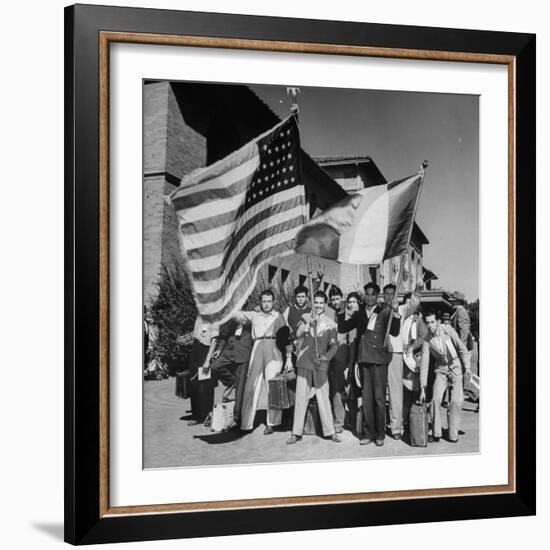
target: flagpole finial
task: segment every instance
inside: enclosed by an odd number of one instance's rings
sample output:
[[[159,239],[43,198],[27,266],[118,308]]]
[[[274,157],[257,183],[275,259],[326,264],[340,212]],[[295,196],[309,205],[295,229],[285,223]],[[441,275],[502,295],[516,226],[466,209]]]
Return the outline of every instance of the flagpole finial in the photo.
[[[299,110],[298,105],[297,97],[300,92],[300,88],[298,87],[287,87],[287,93],[290,97],[292,102],[291,107],[291,113],[293,114],[297,114]]]
[[[428,166],[428,161],[426,160],[424,160],[421,164],[419,172],[423,177],[425,171]]]

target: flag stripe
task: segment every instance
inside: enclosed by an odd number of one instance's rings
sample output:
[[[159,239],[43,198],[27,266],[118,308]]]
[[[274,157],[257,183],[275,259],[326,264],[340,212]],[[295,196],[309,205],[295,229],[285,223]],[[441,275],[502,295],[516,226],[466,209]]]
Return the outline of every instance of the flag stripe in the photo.
[[[228,198],[216,200],[209,202],[207,208],[197,207],[186,209],[176,209],[178,218],[181,224],[183,223],[191,226],[199,221],[202,225],[206,209],[209,213],[214,212],[238,212],[244,200],[246,193],[242,193]]]
[[[302,208],[303,202],[302,196],[298,195],[292,199],[274,204],[271,198],[263,203],[265,208],[250,216],[248,211],[239,220],[225,226],[204,232],[200,236],[200,246],[194,248],[188,249],[187,254],[190,259],[204,258],[210,256],[221,253],[225,250],[228,254],[236,245],[238,240],[242,239],[249,230],[270,216],[279,216],[288,212],[287,217],[295,216],[299,214],[298,209]],[[272,223],[279,223],[275,219]]]
[[[230,319],[234,312],[241,308],[256,285],[256,280],[257,274],[263,265],[270,260],[271,256],[267,256],[260,261],[251,271],[251,276],[247,278],[232,296],[230,301],[224,306],[213,313],[203,313],[201,315],[205,321],[222,323]],[[273,254],[279,257],[283,257],[292,254],[293,250],[284,245],[273,249]],[[206,306],[200,306],[202,311]]]
[[[260,213],[241,228],[234,232],[230,231],[226,239],[200,248],[188,251],[189,264],[193,271],[206,271],[212,269],[217,265],[226,265],[234,260],[234,256],[238,254],[242,249],[243,243],[259,234],[263,227],[257,224],[270,217],[269,223],[274,227],[290,218],[301,218],[303,212],[301,204],[294,209],[281,211],[276,204],[274,207],[267,209]],[[280,210],[277,214],[272,213]]]
[[[187,235],[203,232],[217,227],[221,227],[235,222],[237,218],[245,221],[260,212],[274,203],[274,197],[270,196],[248,208],[239,215],[242,204],[230,210],[224,209],[222,214],[214,216],[208,216],[216,208],[229,208],[233,201],[226,199],[225,204],[218,204],[214,205],[211,203],[203,209],[195,208],[189,211],[182,210],[177,213],[182,234]],[[295,187],[281,191],[276,194],[276,202],[282,202],[294,200],[297,194]],[[200,218],[197,217],[201,212],[204,217]]]
[[[338,259],[342,262],[364,264],[380,262],[385,249],[388,221],[388,201],[387,184],[364,189],[360,191],[362,199],[360,204],[356,211],[353,225],[350,231],[344,233],[344,237],[340,239],[339,255]]]
[[[176,198],[173,200],[175,209],[184,209],[223,199],[231,198],[237,196],[243,197],[254,174],[253,172],[246,175],[240,180],[227,188],[219,188],[193,194],[183,197]]]
[[[219,215],[212,216],[203,218],[192,222],[186,223],[182,220],[186,219],[186,213],[178,213],[178,217],[181,221],[180,226],[180,231],[183,235],[201,233],[215,229],[220,228],[223,230],[224,226],[231,225],[234,223],[239,209],[237,209],[226,212],[224,212]],[[212,210],[212,206],[210,203],[208,210]]]
[[[254,170],[246,170],[239,174],[240,178],[228,186],[214,188],[196,192],[183,196],[173,198],[174,207],[177,209],[184,209],[221,199],[231,198],[237,195],[243,195],[246,191],[254,175]],[[260,157],[255,157],[255,163],[256,165]]]
[[[229,187],[257,169],[259,161],[259,154],[256,143],[247,145],[224,159],[224,163],[217,162],[205,168],[198,170],[183,178],[179,187],[174,192],[173,199],[178,199],[196,193],[225,188]]]
[[[225,295],[213,301],[205,302],[198,300],[198,304],[201,308],[201,315],[219,315],[231,305],[242,292],[246,292],[246,289],[250,288],[247,293],[247,296],[254,286],[258,268],[275,255],[279,256],[293,251],[293,238],[277,244],[270,248],[262,251],[252,259],[248,265],[249,266],[244,272],[239,279],[233,281],[231,286],[225,294]],[[201,296],[197,294],[197,299]]]
[[[253,257],[261,250],[268,249],[272,243],[282,242],[282,240],[289,240],[294,238],[298,228],[303,222],[302,217],[297,217],[274,226],[265,229],[245,243],[233,261],[225,266],[218,266],[213,269],[202,271],[193,271],[192,277],[196,284],[201,281],[207,283],[208,288],[212,289],[212,295],[220,291],[222,284],[225,279],[231,280],[240,269],[246,269],[246,264],[248,261],[248,257]],[[271,240],[268,242],[263,242],[267,239]]]
[[[399,185],[391,186],[388,193],[389,200],[387,237],[383,259],[394,257],[406,253],[408,249],[410,230],[414,221],[413,217],[416,200],[418,193],[421,180],[421,176],[417,175],[402,181]]]

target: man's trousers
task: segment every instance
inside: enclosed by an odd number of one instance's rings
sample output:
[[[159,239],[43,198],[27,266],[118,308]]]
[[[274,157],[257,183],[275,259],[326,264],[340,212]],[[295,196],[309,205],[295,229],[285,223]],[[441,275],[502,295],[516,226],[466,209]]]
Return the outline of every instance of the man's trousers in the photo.
[[[235,399],[234,412],[233,416],[236,423],[239,424],[241,416],[243,398],[249,362],[236,362],[232,352],[224,350],[217,359],[214,360],[211,365],[213,375],[215,379],[220,380],[225,387],[235,386]]]
[[[263,382],[268,393],[268,381],[273,378],[281,372],[283,364],[282,355],[280,351],[277,347],[274,339],[259,339],[254,342],[244,390],[241,419],[241,429],[246,430],[252,430],[262,384]],[[274,426],[280,425],[282,421],[282,411],[269,408],[267,404],[267,426]]]
[[[448,426],[448,435],[450,440],[457,440],[460,426],[460,420],[463,401],[463,382],[462,367],[459,365],[452,367],[441,367],[436,369],[433,390],[433,400],[431,409],[433,436],[441,438],[442,430],[441,405],[443,396],[447,388],[450,387],[450,400],[447,408]]]
[[[348,365],[348,348],[347,344],[340,344],[336,353],[330,363],[329,373],[330,387],[330,393],[335,429],[343,428],[345,417],[345,404],[343,398],[346,380],[345,379],[345,371]]]
[[[329,392],[328,375],[326,371],[306,369],[298,367],[297,372],[294,416],[292,433],[297,436],[302,436],[303,432],[309,399],[314,395],[316,396],[319,414],[321,421],[323,433],[325,437],[332,436],[335,432],[329,396]]]
[[[385,416],[386,412],[385,407],[386,386],[388,375],[388,365],[382,364],[359,363],[362,381],[363,432],[362,437],[367,439],[382,440],[385,438]]]
[[[402,434],[403,422],[403,353],[392,353],[392,358],[388,368],[389,411],[390,430],[393,435]]]
[[[190,394],[191,410],[193,419],[202,423],[211,412],[213,407],[215,380],[209,379],[199,381],[198,376],[198,369],[202,367],[208,354],[209,346],[203,344],[194,339],[188,359],[188,368],[191,376],[190,389]]]

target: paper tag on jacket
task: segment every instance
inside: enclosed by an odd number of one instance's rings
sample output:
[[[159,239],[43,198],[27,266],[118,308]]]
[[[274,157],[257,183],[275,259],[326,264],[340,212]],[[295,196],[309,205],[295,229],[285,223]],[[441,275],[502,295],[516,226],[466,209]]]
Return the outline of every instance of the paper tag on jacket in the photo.
[[[369,318],[367,326],[367,330],[374,330],[377,318],[377,313],[372,313],[370,317]]]

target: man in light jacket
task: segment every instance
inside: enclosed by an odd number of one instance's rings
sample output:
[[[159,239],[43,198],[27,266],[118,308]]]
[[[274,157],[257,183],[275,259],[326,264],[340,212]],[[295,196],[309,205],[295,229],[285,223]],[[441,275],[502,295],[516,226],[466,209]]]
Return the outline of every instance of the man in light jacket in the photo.
[[[424,338],[422,346],[424,367],[423,371],[427,372],[426,363],[432,358],[435,376],[431,411],[432,417],[433,441],[438,442],[442,434],[441,409],[441,402],[446,389],[450,387],[450,401],[447,409],[448,421],[448,440],[454,443],[458,442],[462,404],[464,399],[463,392],[463,375],[467,382],[470,377],[470,359],[468,350],[454,329],[450,326],[441,324],[435,312],[429,312],[424,317],[429,332]],[[421,400],[425,399],[425,385],[421,390]]]

